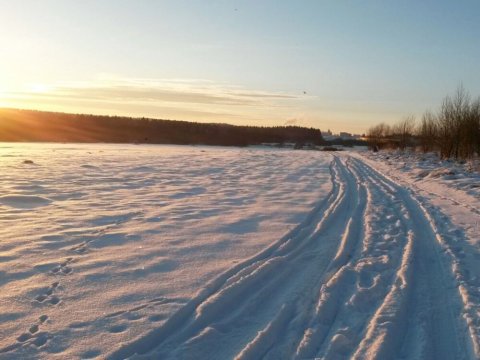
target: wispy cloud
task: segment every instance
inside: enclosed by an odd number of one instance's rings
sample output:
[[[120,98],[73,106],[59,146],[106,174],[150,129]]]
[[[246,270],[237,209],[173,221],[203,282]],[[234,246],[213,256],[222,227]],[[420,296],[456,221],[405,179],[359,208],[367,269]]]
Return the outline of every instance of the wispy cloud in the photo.
[[[275,100],[290,100],[298,98],[290,94],[248,90],[238,87],[219,84],[204,80],[195,80],[128,79],[115,78],[109,79],[104,78],[88,83],[84,82],[52,84],[35,84],[31,86],[31,91],[22,92],[26,96],[39,97],[43,96],[104,101],[130,101],[176,103],[248,106],[273,105]],[[38,91],[42,86],[48,89],[47,91]]]
[[[198,79],[161,79],[123,78],[112,76],[99,76],[96,80],[89,82],[67,82],[51,84],[31,84],[22,91],[10,93],[9,97],[12,103],[36,104],[37,107],[42,108],[55,105],[63,111],[66,107],[78,112],[93,112],[110,113],[137,116],[167,117],[181,119],[187,115],[189,119],[201,121],[221,120],[228,121],[227,117],[233,120],[244,119],[259,119],[269,112],[271,117],[272,109],[276,109],[277,117],[281,109],[287,109],[294,106],[299,97],[295,94],[247,89],[237,86]]]

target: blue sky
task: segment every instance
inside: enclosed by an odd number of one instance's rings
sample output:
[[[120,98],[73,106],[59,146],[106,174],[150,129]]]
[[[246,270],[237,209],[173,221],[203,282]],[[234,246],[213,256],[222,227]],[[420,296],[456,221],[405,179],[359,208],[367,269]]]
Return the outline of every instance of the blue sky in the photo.
[[[480,1],[236,1],[70,0],[0,0],[0,106],[94,113],[116,114],[239,124],[270,125],[296,124],[340,131],[364,132],[371,124],[382,121],[393,122],[409,114],[420,116],[425,109],[436,109],[445,95],[453,92],[460,83],[475,96],[480,95],[480,45]]]

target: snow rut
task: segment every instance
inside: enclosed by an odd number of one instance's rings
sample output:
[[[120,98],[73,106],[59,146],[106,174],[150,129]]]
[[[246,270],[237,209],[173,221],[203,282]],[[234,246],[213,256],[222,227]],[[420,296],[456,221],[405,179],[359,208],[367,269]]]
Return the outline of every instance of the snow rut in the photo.
[[[473,357],[472,345],[460,316],[461,304],[452,274],[444,266],[434,227],[416,200],[405,190],[356,159],[345,156],[335,156],[330,167],[333,186],[330,195],[313,210],[306,220],[283,238],[252,258],[230,269],[210,283],[194,298],[156,330],[111,354],[110,359],[152,359],[238,359],[379,358],[413,358],[460,359]]]

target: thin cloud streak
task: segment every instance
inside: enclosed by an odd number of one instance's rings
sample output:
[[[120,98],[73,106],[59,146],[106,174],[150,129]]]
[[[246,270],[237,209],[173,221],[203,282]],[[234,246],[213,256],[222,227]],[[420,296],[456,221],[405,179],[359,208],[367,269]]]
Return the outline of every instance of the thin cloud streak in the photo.
[[[276,118],[281,121],[285,117],[284,113],[295,107],[302,100],[298,96],[286,93],[250,90],[237,86],[222,84],[200,79],[154,79],[122,78],[107,76],[102,76],[91,82],[67,82],[52,84],[32,84],[21,91],[8,93],[8,101],[12,106],[48,109],[55,111],[92,112],[115,115],[142,116],[191,120],[196,121],[219,121],[243,124],[255,122],[263,118],[270,122]]]
[[[336,127],[331,124],[342,126],[351,123],[348,127],[353,131],[363,132],[367,124],[359,120],[359,115],[374,120],[385,121],[388,114],[381,103],[356,101],[349,111],[345,103],[325,98],[320,101],[318,96],[246,89],[242,87],[200,79],[158,79],[124,78],[104,74],[96,77],[94,81],[29,84],[23,91],[10,92],[3,97],[2,106],[52,111],[157,118],[206,122],[222,122],[240,125],[268,125],[272,126],[285,125],[314,126],[323,129]]]
[[[282,95],[262,94],[249,94],[221,93],[217,94],[194,91],[182,91],[171,89],[162,89],[151,87],[134,88],[126,86],[112,86],[108,87],[72,88],[61,88],[49,93],[25,93],[29,97],[44,96],[77,99],[103,100],[108,101],[130,101],[153,102],[184,103],[245,106],[257,106],[262,103],[258,100],[267,99],[281,99],[290,98]]]
[[[120,79],[116,78],[97,81],[90,83],[70,83],[53,85],[49,95],[64,97],[107,100],[156,101],[187,103],[233,105],[245,106],[270,105],[264,101],[273,100],[294,100],[298,97],[290,94],[261,91],[250,91],[237,87],[218,84],[205,80],[177,80],[139,79]],[[27,95],[33,96],[42,94],[35,92],[31,92]]]
[[[333,101],[327,98],[320,100],[318,96],[246,89],[242,87],[200,79],[159,79],[123,78],[110,75],[100,75],[93,81],[30,84],[21,91],[4,91],[0,103],[2,107],[11,107],[65,112],[157,118],[206,122],[222,122],[240,125],[294,125],[320,127],[321,129],[347,126],[352,132],[363,132],[367,125],[366,118],[370,121],[388,121],[391,114],[382,103],[357,101],[349,106],[343,101]]]

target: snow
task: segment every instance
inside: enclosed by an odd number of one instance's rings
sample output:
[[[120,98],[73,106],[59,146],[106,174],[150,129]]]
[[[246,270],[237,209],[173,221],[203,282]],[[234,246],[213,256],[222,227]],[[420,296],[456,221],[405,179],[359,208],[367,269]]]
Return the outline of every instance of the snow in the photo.
[[[77,144],[0,144],[0,287],[0,359],[24,358],[189,359],[366,359],[472,359],[480,357],[480,261],[478,231],[475,227],[479,220],[477,174],[471,171],[476,164],[441,164],[432,157],[394,153],[343,152],[337,153],[259,148],[242,149],[176,146]]]
[[[478,159],[460,163],[449,160],[441,160],[434,154],[424,154],[409,152],[395,152],[383,151],[375,154],[368,152],[361,153],[362,159],[410,190],[414,194],[421,205],[422,210],[432,225],[438,242],[447,259],[444,266],[454,278],[454,286],[458,289],[461,299],[461,309],[460,316],[465,319],[474,348],[476,357],[480,357],[480,239],[479,235],[480,213],[480,170]]]
[[[256,254],[296,226],[305,216],[330,190],[329,159],[320,154],[277,150],[167,146],[44,144],[5,144],[0,144],[0,304],[0,358],[73,358],[104,357],[120,345],[141,337],[162,324],[217,276],[237,263]]]
[[[43,197],[30,195],[23,195],[19,194],[17,195],[10,195],[0,196],[0,204],[16,208],[23,208],[28,209],[46,205],[50,203],[49,199]]]

